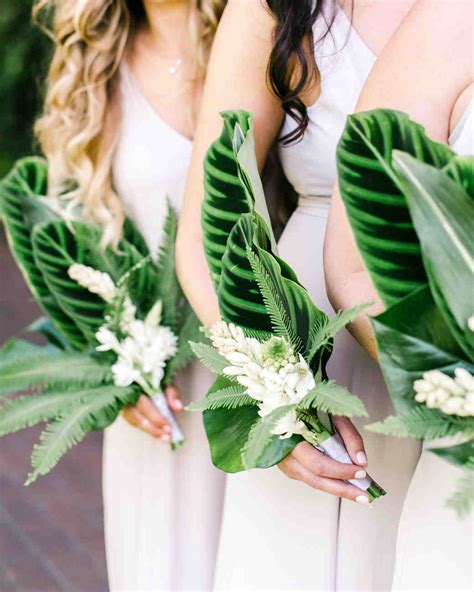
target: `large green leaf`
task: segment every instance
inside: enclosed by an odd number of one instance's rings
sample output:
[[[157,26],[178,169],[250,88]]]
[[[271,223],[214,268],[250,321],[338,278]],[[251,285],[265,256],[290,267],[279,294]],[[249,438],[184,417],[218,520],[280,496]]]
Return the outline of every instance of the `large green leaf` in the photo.
[[[244,134],[248,132],[250,125],[249,117],[246,112],[222,112],[224,124],[220,137],[212,144],[207,153],[204,163],[204,183],[205,195],[202,207],[202,218],[203,244],[212,279],[217,289],[221,272],[221,260],[224,255],[228,238],[234,226],[242,213],[250,212],[252,208],[252,199],[239,175],[237,156],[234,150],[234,126],[238,122]]]
[[[252,428],[260,419],[257,406],[248,405],[239,408],[239,410],[222,408],[204,411],[203,415],[205,428],[210,446],[212,461],[216,467],[226,472],[233,473],[245,470],[241,456],[241,451],[245,446]],[[257,464],[257,468],[266,468],[281,462],[302,439],[298,436],[283,440],[275,436],[267,444],[264,450],[262,450]],[[223,377],[219,376],[209,394],[233,386],[232,382]]]
[[[384,303],[389,306],[425,283],[427,279],[422,260],[420,245],[412,224],[400,181],[392,163],[392,150],[401,150],[428,164],[441,168],[448,164],[455,154],[445,145],[434,142],[427,137],[422,126],[413,122],[404,113],[388,110],[377,110],[350,116],[338,146],[337,157],[340,190],[358,247],[375,286]]]
[[[110,367],[101,364],[90,356],[82,353],[66,352],[47,346],[38,346],[23,340],[15,340],[6,344],[0,351],[0,395],[25,390],[35,386],[53,385],[73,381],[80,382],[84,384],[98,384],[105,380],[110,374]]]
[[[450,372],[457,366],[469,364],[463,358],[463,353],[454,339],[447,324],[434,302],[429,289],[426,285],[405,298],[371,321],[377,338],[379,359],[386,383],[398,412],[404,412],[415,406],[413,384],[423,373],[434,368]]]
[[[474,244],[472,226],[474,218],[474,202],[462,187],[450,179],[447,175],[433,167],[417,161],[409,155],[395,151],[393,157],[395,166],[403,181],[406,197],[415,229],[421,244],[424,264],[433,292],[441,311],[450,311],[446,318],[459,342],[470,358],[474,359],[474,333],[468,329],[468,320],[474,312],[473,296],[474,288]],[[474,157],[471,161],[472,174],[474,177]]]
[[[47,192],[47,165],[44,159],[32,157],[18,161],[11,171],[0,183],[0,197],[3,219],[10,248],[30,290],[38,303],[51,318],[60,330],[77,349],[84,349],[85,344],[83,335],[60,306],[49,288],[35,262],[31,238],[31,234],[33,225],[57,219],[57,215],[45,205],[44,198]]]

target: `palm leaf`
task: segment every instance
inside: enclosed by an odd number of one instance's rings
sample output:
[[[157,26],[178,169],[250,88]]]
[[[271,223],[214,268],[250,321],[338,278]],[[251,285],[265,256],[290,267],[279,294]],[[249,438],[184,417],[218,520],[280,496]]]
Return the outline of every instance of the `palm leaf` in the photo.
[[[38,346],[23,340],[16,340],[7,343],[0,351],[0,394],[6,394],[28,389],[35,386],[61,384],[67,382],[83,382],[91,385],[100,384],[110,375],[110,368],[100,363],[89,355],[72,352],[63,352],[52,347]]]
[[[314,408],[320,411],[335,415],[340,415],[348,417],[367,417],[367,412],[361,400],[356,396],[352,394],[345,388],[331,380],[319,383],[299,402],[298,409],[307,409]]]
[[[388,110],[376,110],[350,116],[338,146],[337,157],[340,190],[358,247],[375,286],[384,303],[388,306],[424,284],[427,280],[422,261],[420,245],[412,224],[400,181],[392,163],[392,150],[401,150],[440,169],[449,163],[455,154],[446,146],[429,140],[421,126],[411,121],[404,113]]]
[[[447,175],[433,167],[417,161],[407,154],[394,152],[394,164],[401,177],[413,223],[422,247],[424,264],[432,289],[433,295],[441,311],[450,311],[445,317],[459,343],[470,357],[474,359],[474,333],[468,329],[468,319],[472,316],[473,310],[471,289],[473,285],[474,269],[474,260],[472,230],[471,222],[474,218],[474,202],[462,187],[450,179]],[[471,175],[474,176],[474,158],[471,158]]]
[[[34,258],[31,237],[33,224],[41,224],[59,217],[38,198],[47,194],[47,165],[44,159],[32,157],[18,161],[10,172],[0,183],[0,200],[6,234],[11,251],[24,277],[26,282],[36,301],[51,318],[60,330],[77,349],[84,349],[85,345],[83,335],[63,310],[51,292]]]

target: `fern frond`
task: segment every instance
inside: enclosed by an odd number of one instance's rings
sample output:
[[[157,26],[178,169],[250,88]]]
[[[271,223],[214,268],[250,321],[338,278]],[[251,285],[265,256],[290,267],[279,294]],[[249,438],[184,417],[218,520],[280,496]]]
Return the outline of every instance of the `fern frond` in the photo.
[[[366,417],[368,414],[360,398],[352,394],[345,388],[331,380],[318,383],[300,402],[297,408],[304,409],[316,408],[317,410],[336,415],[340,415],[348,417]]]
[[[68,412],[73,408],[81,405],[88,400],[95,400],[103,395],[117,396],[122,390],[114,385],[101,386],[94,388],[86,387],[79,387],[75,385],[70,385],[61,389],[56,388],[41,394],[19,397],[5,402],[0,408],[0,436],[18,431],[44,421],[49,421]]]
[[[175,356],[167,364],[164,381],[165,385],[171,383],[177,372],[184,368],[194,358],[194,354],[191,348],[190,342],[198,342],[203,336],[200,330],[200,322],[190,306],[187,305],[184,319],[178,337],[178,350]]]
[[[210,393],[203,399],[191,403],[186,409],[189,411],[199,411],[210,410],[219,408],[234,409],[244,406],[253,405],[257,404],[256,400],[247,395],[244,388],[236,385]]]
[[[224,369],[231,364],[217,351],[213,347],[201,342],[190,342],[190,347],[198,359],[209,369],[217,374],[222,374]]]
[[[247,440],[241,452],[242,463],[245,469],[254,468],[258,466],[258,462],[272,438],[279,437],[271,433],[276,423],[288,413],[297,407],[294,405],[286,405],[276,409],[268,415],[256,421],[250,430]]]
[[[474,505],[474,473],[469,470],[459,480],[455,491],[446,502],[446,506],[454,510],[461,519],[469,516]]]
[[[319,350],[327,346],[336,335],[340,331],[348,324],[354,321],[357,316],[373,304],[372,302],[353,307],[353,308],[338,312],[334,317],[326,317],[322,323],[313,326],[310,339],[312,344],[307,360],[311,361]]]
[[[110,374],[110,367],[102,364],[87,354],[76,352],[58,350],[47,346],[37,346],[27,341],[17,340],[9,343],[0,350],[0,395],[28,389],[40,385],[50,385],[72,381],[81,381],[90,385],[97,385],[104,381]]]
[[[263,299],[266,310],[271,320],[272,326],[276,334],[284,338],[298,349],[301,347],[301,341],[298,341],[298,336],[294,335],[291,326],[291,321],[283,304],[277,290],[270,276],[265,269],[257,255],[249,248],[247,250],[247,257],[251,266],[254,276]]]
[[[378,422],[365,426],[365,430],[366,429],[375,433],[383,434],[389,436],[401,438],[409,437],[410,435],[405,426],[401,417],[399,416],[389,416],[382,421]]]
[[[33,483],[38,477],[47,473],[53,468],[67,451],[82,440],[87,432],[96,427],[97,423],[96,418],[105,413],[116,414],[123,403],[127,402],[133,392],[132,388],[122,389],[113,386],[103,388],[101,393],[97,393],[62,415],[48,425],[41,435],[38,443],[34,446],[32,456],[32,464],[33,470],[28,477],[26,485]]]
[[[164,324],[176,330],[177,326],[177,313],[178,303],[182,293],[176,272],[176,239],[178,224],[178,215],[168,199],[168,213],[163,228],[162,243],[159,250],[157,260],[157,266],[159,277],[158,291],[163,304],[163,320]]]

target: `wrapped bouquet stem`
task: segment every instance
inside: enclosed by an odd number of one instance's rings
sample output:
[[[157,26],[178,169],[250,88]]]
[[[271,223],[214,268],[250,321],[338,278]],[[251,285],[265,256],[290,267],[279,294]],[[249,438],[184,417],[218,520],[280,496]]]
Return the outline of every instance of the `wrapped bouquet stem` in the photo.
[[[192,404],[188,409],[203,412],[204,422],[214,464],[226,472],[233,472],[276,465],[288,455],[297,444],[305,440],[333,459],[352,464],[341,438],[334,428],[331,415],[354,417],[367,415],[362,401],[343,387],[330,380],[325,369],[332,350],[334,336],[367,307],[363,305],[330,318],[317,307],[288,264],[279,257],[256,164],[251,115],[241,111],[224,113],[224,128],[221,136],[210,149],[205,162],[205,196],[202,212],[204,248],[217,295],[222,321],[205,330],[210,343],[193,343],[193,350],[199,359],[219,376],[204,399]],[[370,502],[386,493],[371,478],[351,482],[368,493]]]

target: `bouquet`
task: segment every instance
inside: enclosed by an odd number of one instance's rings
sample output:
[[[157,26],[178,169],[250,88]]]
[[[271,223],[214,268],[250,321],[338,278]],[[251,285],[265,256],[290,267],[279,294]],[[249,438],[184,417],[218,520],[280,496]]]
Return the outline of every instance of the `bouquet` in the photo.
[[[223,113],[224,128],[221,136],[210,149],[205,161],[205,181],[206,193],[202,211],[202,221],[205,252],[217,293],[222,321],[205,331],[211,343],[193,343],[192,348],[199,359],[219,376],[204,400],[193,403],[188,409],[204,411],[204,421],[214,464],[225,471],[234,472],[257,467],[270,467],[280,462],[299,442],[306,440],[333,459],[353,464],[331,420],[331,414],[350,416],[366,416],[366,411],[360,399],[326,377],[325,367],[331,353],[333,337],[366,306],[361,306],[331,318],[316,307],[290,267],[278,256],[256,163],[251,115],[242,111]],[[386,493],[370,478],[352,481],[352,483],[367,492],[371,501]]]
[[[0,184],[0,197],[4,224],[11,250],[35,299],[48,316],[30,326],[27,331],[40,333],[47,338],[48,345],[39,346],[26,339],[13,339],[0,350],[0,394],[4,396],[32,389],[33,394],[7,398],[0,408],[0,436],[43,422],[47,424],[32,454],[32,469],[27,484],[50,471],[70,447],[82,440],[88,431],[102,429],[111,424],[125,405],[134,404],[142,392],[150,397],[172,426],[171,444],[174,449],[185,441],[162,390],[193,356],[188,341],[199,337],[199,323],[184,298],[175,275],[174,253],[177,218],[170,204],[164,230],[164,240],[155,264],[142,237],[130,220],[126,220],[122,239],[116,249],[101,247],[101,228],[82,220],[80,211],[67,208],[62,199],[47,198],[47,165],[43,159],[28,158],[19,161]]]
[[[448,146],[429,140],[422,127],[402,113],[387,109],[353,115],[349,118],[338,148],[339,186],[358,247],[377,290],[386,307],[384,313],[371,320],[377,339],[380,362],[397,414],[371,426],[372,430],[394,436],[407,436],[427,440],[453,436],[458,440],[455,445],[430,448],[433,453],[466,469],[465,476],[448,502],[460,514],[467,513],[474,500],[474,321],[473,313],[474,263],[472,224],[474,217],[474,156],[457,156]]]

